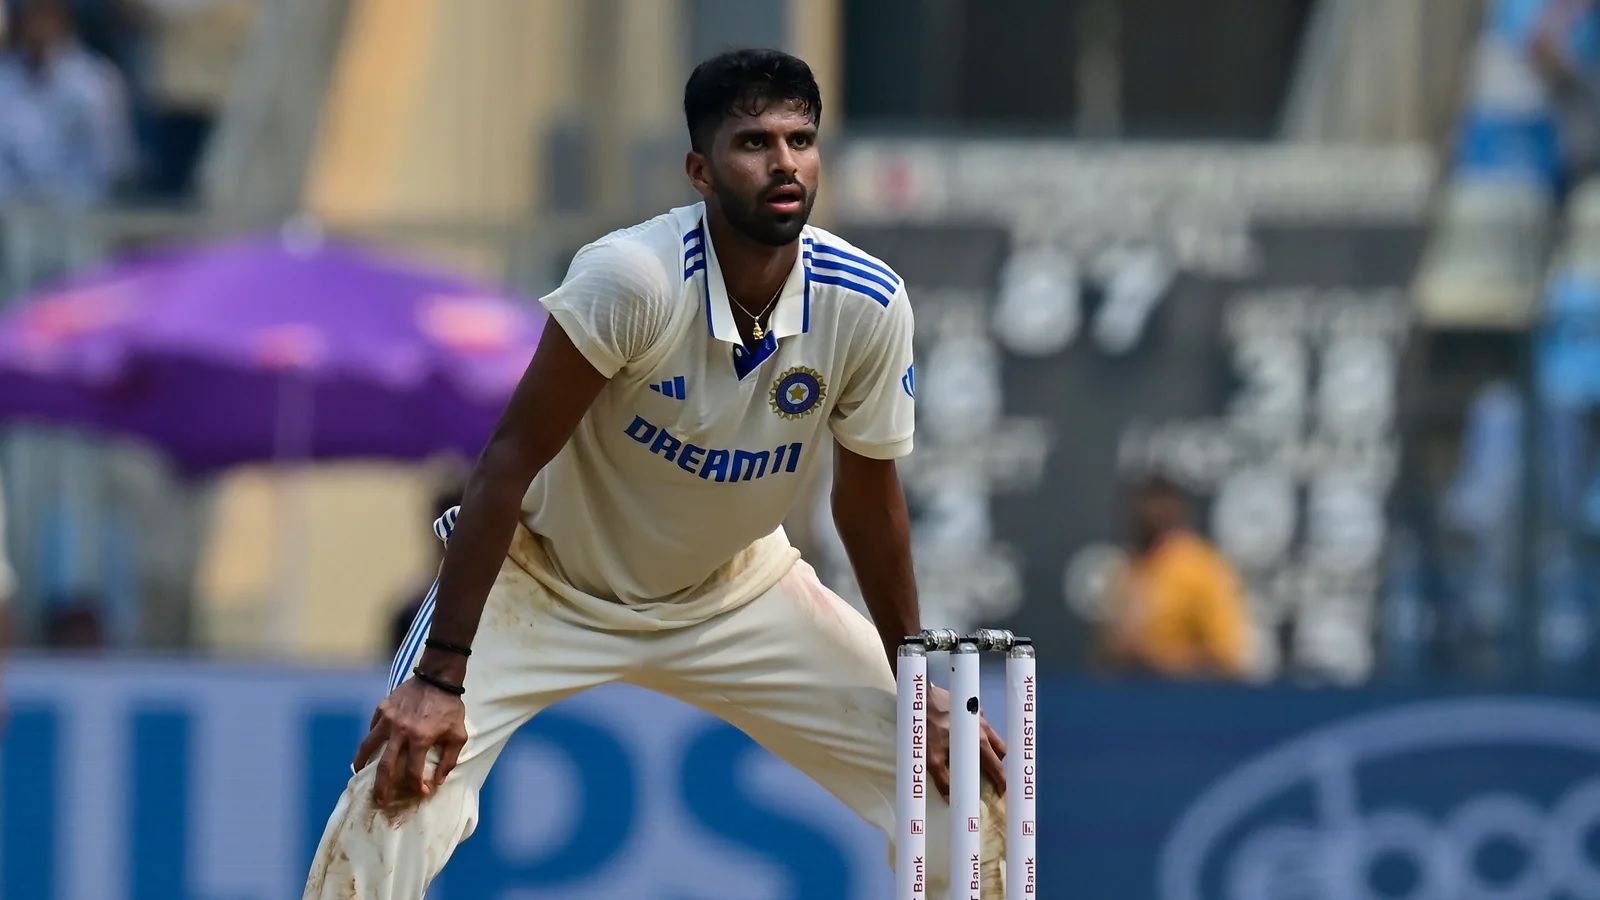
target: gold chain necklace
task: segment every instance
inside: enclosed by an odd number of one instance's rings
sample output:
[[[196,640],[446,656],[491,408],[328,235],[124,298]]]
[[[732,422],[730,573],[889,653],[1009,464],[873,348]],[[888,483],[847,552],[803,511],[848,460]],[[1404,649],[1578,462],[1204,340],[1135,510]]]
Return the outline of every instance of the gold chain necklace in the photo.
[[[782,292],[784,285],[782,283],[764,308],[759,314],[751,314],[748,308],[741,302],[729,295],[735,304],[748,315],[752,315],[753,320],[752,337],[758,342],[764,339],[766,332],[762,326],[761,321],[774,306]]]

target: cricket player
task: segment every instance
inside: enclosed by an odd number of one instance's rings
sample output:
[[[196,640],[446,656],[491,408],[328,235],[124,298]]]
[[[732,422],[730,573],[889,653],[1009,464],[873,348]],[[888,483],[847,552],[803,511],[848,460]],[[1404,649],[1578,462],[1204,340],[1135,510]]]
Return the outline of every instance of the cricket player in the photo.
[[[896,786],[896,654],[901,637],[920,630],[907,509],[895,465],[913,444],[913,314],[904,282],[888,265],[807,222],[819,184],[821,96],[808,65],[780,51],[746,50],[712,57],[686,83],[687,175],[704,200],[599,239],[578,252],[562,285],[542,301],[552,315],[539,346],[465,488],[461,506],[435,523],[446,548],[437,581],[394,663],[390,687],[354,760],[355,772],[328,823],[303,896],[331,900],[418,900],[477,823],[479,790],[508,737],[543,708],[598,684],[625,681],[681,699],[729,722],[815,780],[894,840]],[[826,588],[787,540],[781,524],[808,472],[836,452],[832,511],[873,621]],[[970,884],[948,885],[948,694],[936,687],[930,695],[929,770],[937,794],[929,805],[927,896],[972,896]],[[1002,896],[1004,745],[983,723],[984,858],[973,865],[990,898]]]

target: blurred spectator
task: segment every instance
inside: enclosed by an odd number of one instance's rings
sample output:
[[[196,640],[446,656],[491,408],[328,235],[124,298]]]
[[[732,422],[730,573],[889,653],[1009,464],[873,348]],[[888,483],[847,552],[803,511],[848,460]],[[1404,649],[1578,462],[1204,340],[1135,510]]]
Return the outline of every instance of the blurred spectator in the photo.
[[[0,203],[22,201],[83,205],[102,202],[131,168],[132,137],[124,82],[109,61],[87,49],[78,37],[72,15],[64,0],[26,0],[15,7],[5,33],[5,50],[0,56],[0,167]]]
[[[46,646],[52,650],[78,652],[95,652],[106,647],[103,606],[95,597],[82,595],[52,605],[47,619],[45,641]]]
[[[1529,55],[1535,70],[1544,81],[1556,111],[1568,184],[1576,184],[1600,169],[1600,65],[1596,65],[1592,53],[1582,54],[1577,48],[1593,44],[1596,13],[1600,13],[1600,0],[1546,0],[1530,39]]]
[[[418,589],[396,608],[388,624],[388,653],[386,658],[391,658],[398,652],[419,610],[426,600],[444,556],[444,542],[435,540],[435,556],[430,572],[423,583],[418,585]],[[456,486],[436,493],[431,507],[430,530],[433,522],[446,513],[450,509],[460,504],[462,495],[461,486]]]
[[[194,174],[212,132],[260,5],[260,0],[118,0],[121,4],[137,8],[149,28],[148,67],[141,77],[145,88],[141,131],[148,161],[142,190],[150,196],[172,199],[192,194]]]
[[[1102,644],[1102,658],[1116,672],[1175,678],[1241,678],[1250,666],[1250,614],[1236,573],[1219,552],[1187,525],[1187,499],[1179,486],[1159,476],[1140,485],[1133,500],[1131,560],[1125,574],[1113,588]]]

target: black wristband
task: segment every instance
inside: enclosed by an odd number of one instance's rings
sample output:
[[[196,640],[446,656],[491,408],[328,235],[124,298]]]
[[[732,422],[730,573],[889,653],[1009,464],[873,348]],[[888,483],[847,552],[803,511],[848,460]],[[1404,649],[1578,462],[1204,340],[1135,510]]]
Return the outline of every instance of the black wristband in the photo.
[[[472,649],[458,644],[435,640],[430,637],[425,640],[424,646],[428,648],[441,650],[457,654],[464,657],[470,657],[472,653]]]
[[[465,694],[465,686],[452,684],[423,671],[419,665],[413,669],[413,675],[420,681],[433,687],[458,697]]]

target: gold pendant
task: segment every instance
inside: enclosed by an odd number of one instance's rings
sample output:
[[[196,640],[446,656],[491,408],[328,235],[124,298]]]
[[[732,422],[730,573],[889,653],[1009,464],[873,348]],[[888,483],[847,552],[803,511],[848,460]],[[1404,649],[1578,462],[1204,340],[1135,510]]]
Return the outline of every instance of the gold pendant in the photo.
[[[753,323],[752,334],[753,338],[758,342],[763,340],[765,332],[760,323],[758,322]]]

